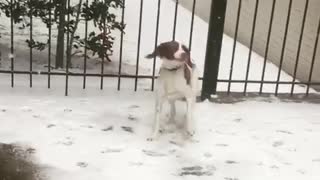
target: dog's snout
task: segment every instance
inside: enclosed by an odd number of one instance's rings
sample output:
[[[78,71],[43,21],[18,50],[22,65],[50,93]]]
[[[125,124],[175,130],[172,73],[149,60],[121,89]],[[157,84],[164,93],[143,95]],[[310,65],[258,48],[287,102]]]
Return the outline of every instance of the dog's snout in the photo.
[[[188,53],[184,52],[182,54],[181,52],[181,57],[179,57],[183,60],[189,59],[188,58]]]

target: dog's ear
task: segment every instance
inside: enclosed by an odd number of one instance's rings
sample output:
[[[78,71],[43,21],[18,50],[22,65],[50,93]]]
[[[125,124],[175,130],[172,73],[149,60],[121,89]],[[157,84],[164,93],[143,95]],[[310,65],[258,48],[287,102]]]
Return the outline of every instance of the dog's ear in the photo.
[[[152,53],[145,56],[145,58],[150,59],[151,59],[159,55],[159,51],[158,46]]]
[[[152,53],[147,55],[146,54],[145,58],[150,59],[154,58],[155,57],[155,53]]]

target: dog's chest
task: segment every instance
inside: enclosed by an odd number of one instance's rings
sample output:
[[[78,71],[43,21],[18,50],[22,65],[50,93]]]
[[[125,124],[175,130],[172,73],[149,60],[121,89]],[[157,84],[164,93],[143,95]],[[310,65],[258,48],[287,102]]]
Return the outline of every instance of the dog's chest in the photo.
[[[185,78],[184,77],[184,73],[183,68],[180,68],[176,70],[172,70],[162,69],[160,70],[160,74],[158,83],[159,87],[163,92],[163,93],[167,94],[182,93],[187,90],[190,89],[190,86],[188,86]]]

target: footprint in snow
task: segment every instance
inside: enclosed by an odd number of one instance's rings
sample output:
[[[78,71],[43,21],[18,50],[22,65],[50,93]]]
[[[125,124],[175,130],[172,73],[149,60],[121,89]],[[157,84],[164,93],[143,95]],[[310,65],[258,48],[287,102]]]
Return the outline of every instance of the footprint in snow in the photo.
[[[238,178],[234,178],[226,177],[223,179],[228,180],[240,180]]]
[[[130,121],[136,121],[137,119],[135,116],[131,115],[129,115],[128,118]]]
[[[109,127],[102,129],[102,131],[112,131],[113,130],[113,126],[109,126]]]
[[[32,110],[32,108],[25,106],[20,109],[24,112],[31,112]]]
[[[78,162],[77,165],[78,166],[82,168],[86,168],[88,165],[88,163],[84,162]]]
[[[288,134],[292,135],[293,133],[289,131],[283,130],[278,130],[275,132],[281,133]]]
[[[302,169],[297,170],[297,172],[301,174],[306,174],[306,171]]]
[[[209,158],[213,157],[212,156],[212,154],[208,152],[206,152],[205,154],[204,152],[204,157]]]
[[[0,109],[0,112],[6,112],[8,110],[4,109]]]
[[[66,108],[65,110],[64,108],[64,112],[72,112],[72,109],[70,109]]]
[[[236,122],[241,122],[243,120],[241,118],[237,118],[232,121]]]
[[[276,141],[273,143],[273,147],[278,147],[284,145],[284,142],[282,141]]]
[[[127,132],[132,133],[134,132],[132,128],[132,127],[125,126],[121,126],[122,129]]]
[[[141,162],[129,162],[129,165],[132,166],[142,166],[144,164]]]
[[[61,144],[66,146],[70,146],[74,144],[73,139],[70,137],[66,137],[64,141],[60,141],[56,144]]]
[[[216,144],[216,146],[223,147],[227,147],[229,145],[227,144]]]
[[[100,152],[103,154],[108,153],[119,153],[123,151],[123,149],[117,148],[108,148]]]
[[[32,115],[33,118],[40,118],[40,115]]]
[[[270,166],[271,169],[279,169],[279,167],[275,165]]]
[[[213,175],[213,171],[217,170],[214,168],[216,167],[211,167],[211,166],[207,168],[203,168],[202,166],[190,166],[188,167],[182,167],[180,171],[179,176],[211,176]]]
[[[135,109],[140,107],[137,105],[132,105],[128,107],[130,108],[128,109]]]
[[[81,127],[86,128],[92,129],[94,127],[91,125],[81,125]]]
[[[238,164],[239,162],[231,160],[228,160],[224,162],[227,164]]]
[[[51,128],[57,126],[54,124],[50,124],[46,127],[49,128]]]
[[[149,156],[158,157],[168,156],[166,154],[160,153],[154,151],[146,150],[142,150],[143,153]]]

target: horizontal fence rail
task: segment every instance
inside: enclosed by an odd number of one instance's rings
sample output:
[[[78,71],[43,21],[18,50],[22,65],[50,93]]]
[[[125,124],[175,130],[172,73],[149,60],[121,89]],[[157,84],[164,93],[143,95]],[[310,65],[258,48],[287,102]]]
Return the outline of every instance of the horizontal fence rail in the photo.
[[[305,71],[307,79],[300,79],[298,73],[303,63],[303,46],[306,30],[311,1],[303,0],[304,4],[300,21],[298,41],[293,66],[292,76],[291,80],[282,80],[282,76],[287,50],[291,28],[290,23],[297,20],[292,17],[295,0],[288,0],[282,35],[279,47],[280,53],[278,67],[274,80],[267,79],[267,65],[271,57],[272,38],[276,32],[275,27],[276,13],[280,7],[280,0],[270,0],[270,9],[267,13],[266,37],[258,37],[257,32],[261,15],[261,6],[266,0],[251,0],[252,16],[246,20],[243,15],[247,10],[246,1],[238,0],[236,5],[235,20],[232,26],[232,46],[228,50],[231,57],[227,66],[221,66],[221,61],[227,60],[220,55],[224,45],[223,39],[225,23],[229,9],[224,6],[232,1],[224,0],[212,0],[211,3],[223,7],[219,9],[212,6],[211,18],[209,22],[209,27],[207,43],[207,53],[204,70],[204,76],[199,78],[203,83],[202,95],[208,97],[218,91],[230,94],[241,91],[245,96],[250,90],[261,94],[266,93],[265,89],[266,85],[274,85],[274,96],[284,92],[279,90],[281,85],[290,86],[288,92],[293,97],[298,86],[305,86],[305,95],[309,94],[312,87],[320,87],[320,81],[315,77],[319,62],[318,48],[320,27],[320,16],[316,15],[318,19],[314,36],[315,36],[312,48],[312,56],[309,69]],[[72,2],[72,0],[67,0],[60,10],[65,12],[65,24],[60,26],[65,29],[64,36],[64,54],[62,56],[65,67],[56,72],[52,67],[54,62],[52,56],[54,48],[52,44],[55,30],[53,27],[54,21],[61,17],[57,16],[53,10],[55,8],[52,0],[47,0],[48,5],[44,6],[48,12],[45,17],[48,37],[46,46],[47,60],[48,66],[46,70],[37,71],[35,67],[35,49],[32,45],[36,30],[34,26],[40,15],[34,16],[38,9],[32,8],[28,9],[26,18],[28,22],[27,27],[30,45],[28,49],[28,70],[18,70],[15,63],[16,53],[20,51],[15,43],[16,29],[16,18],[10,15],[10,32],[0,32],[10,34],[9,60],[10,67],[6,69],[0,68],[0,74],[10,74],[11,87],[15,87],[16,75],[28,75],[29,86],[34,87],[35,75],[42,75],[47,76],[47,87],[51,88],[52,76],[64,76],[65,95],[69,95],[70,76],[81,77],[82,88],[86,90],[88,82],[87,76],[100,78],[100,89],[104,88],[104,78],[109,77],[117,79],[116,90],[121,90],[122,78],[134,79],[133,89],[137,92],[139,85],[139,79],[150,79],[150,90],[154,90],[157,77],[156,67],[158,62],[156,56],[152,61],[149,75],[140,75],[140,68],[143,43],[142,39],[143,33],[144,15],[147,1],[137,0],[138,15],[136,39],[137,43],[134,70],[133,74],[126,74],[124,70],[124,58],[126,51],[124,50],[126,34],[123,30],[119,33],[119,45],[117,61],[119,64],[115,73],[105,73],[105,63],[109,58],[102,55],[100,71],[93,73],[88,71],[88,61],[89,47],[86,45],[90,43],[89,17],[83,17],[83,28],[77,30],[84,33],[83,57],[79,58],[83,66],[82,70],[75,72],[71,71],[71,61],[67,60],[71,50],[70,42],[76,37],[72,32],[75,23],[69,12],[77,8]],[[238,41],[242,39],[241,23],[248,20],[252,25],[245,30],[249,33],[247,41],[248,50],[246,62],[242,62],[245,66],[243,79],[235,77],[237,66]],[[159,44],[160,28],[164,27],[161,23],[161,14],[165,0],[153,0],[156,5],[154,13],[155,33],[152,37],[154,48]],[[253,57],[258,39],[265,39],[264,52],[259,54],[263,57],[260,73],[257,79],[251,79],[250,75],[256,67],[252,65],[255,61]],[[201,1],[193,0],[189,8],[191,14],[187,40],[189,48],[192,54],[195,32],[197,5]],[[173,11],[172,16],[172,35],[170,31],[170,40],[177,40],[180,7],[181,0],[172,0]],[[101,46],[107,46],[109,32],[107,27],[109,19],[105,18],[101,22]],[[128,0],[118,0],[123,4],[118,14],[119,21],[118,26],[122,27],[126,26],[126,13]],[[11,4],[9,8],[10,14],[15,14],[16,0],[5,1]],[[82,4],[78,8],[83,8],[93,1],[87,0],[81,0]],[[243,90],[233,90],[234,85],[243,85]],[[219,77],[219,71],[228,72],[226,77]],[[253,84],[258,87],[253,90],[248,87]],[[36,0],[25,1],[31,4],[37,2]],[[102,49],[98,51],[104,54],[107,50]],[[2,11],[0,16],[6,16]],[[4,55],[0,48],[0,55]]]

